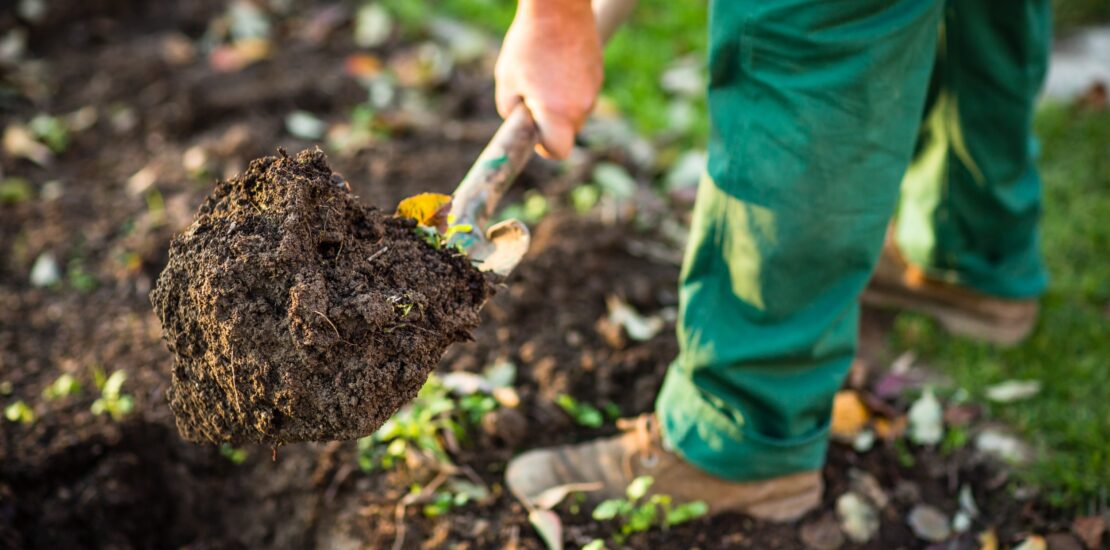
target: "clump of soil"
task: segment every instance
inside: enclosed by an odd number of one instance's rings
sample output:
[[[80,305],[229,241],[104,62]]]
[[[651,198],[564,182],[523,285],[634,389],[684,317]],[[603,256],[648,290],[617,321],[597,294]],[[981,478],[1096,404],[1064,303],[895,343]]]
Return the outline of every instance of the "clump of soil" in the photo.
[[[360,203],[338,176],[334,176],[323,153],[318,150],[254,160],[244,174],[219,184],[199,210],[195,222],[171,243],[168,263],[150,296],[169,347],[175,356],[169,400],[181,435],[190,441],[277,443],[357,438],[372,432],[418,392],[450,343],[467,340],[479,321],[479,309],[493,292],[493,283],[456,252],[431,247],[413,232],[414,221],[397,218]]]

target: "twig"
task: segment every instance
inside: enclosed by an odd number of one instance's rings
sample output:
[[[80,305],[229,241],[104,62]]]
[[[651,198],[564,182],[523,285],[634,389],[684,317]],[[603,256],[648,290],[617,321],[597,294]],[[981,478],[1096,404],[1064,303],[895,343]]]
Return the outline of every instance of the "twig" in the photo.
[[[341,341],[345,341],[340,334],[337,328],[331,320],[324,314],[319,311],[313,310],[313,312],[321,316],[331,327],[337,336]]]
[[[406,530],[406,525],[404,519],[406,509],[408,505],[415,504],[429,499],[442,484],[448,480],[450,476],[447,472],[441,471],[433,480],[418,493],[411,493],[402,498],[395,507],[395,524],[396,536],[392,548],[394,550],[400,550],[403,546]]]
[[[368,263],[371,262],[379,256],[384,253],[388,250],[388,246],[385,247],[371,255],[367,260]]]

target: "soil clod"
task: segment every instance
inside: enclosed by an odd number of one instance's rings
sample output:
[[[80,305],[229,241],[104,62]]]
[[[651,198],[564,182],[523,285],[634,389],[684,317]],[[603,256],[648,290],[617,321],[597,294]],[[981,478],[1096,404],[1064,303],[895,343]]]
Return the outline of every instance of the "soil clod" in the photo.
[[[479,321],[479,309],[493,292],[492,282],[455,251],[434,248],[415,235],[412,222],[361,204],[345,185],[336,185],[323,153],[318,150],[255,160],[244,174],[219,184],[199,210],[195,222],[172,242],[169,261],[150,296],[169,347],[175,356],[169,400],[182,436],[190,441],[277,443],[357,438],[372,433],[403,404],[414,397],[449,344],[468,339]]]

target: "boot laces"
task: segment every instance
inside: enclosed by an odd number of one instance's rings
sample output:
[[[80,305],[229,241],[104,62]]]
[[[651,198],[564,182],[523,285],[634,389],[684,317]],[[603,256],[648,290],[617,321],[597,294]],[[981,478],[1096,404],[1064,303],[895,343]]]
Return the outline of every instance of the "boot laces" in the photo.
[[[659,462],[659,449],[661,448],[662,436],[658,420],[654,414],[648,413],[634,418],[617,420],[617,427],[633,438],[634,453],[628,457],[630,462],[633,455],[638,455],[642,466],[648,469],[654,468]],[[626,465],[631,472],[631,463]]]

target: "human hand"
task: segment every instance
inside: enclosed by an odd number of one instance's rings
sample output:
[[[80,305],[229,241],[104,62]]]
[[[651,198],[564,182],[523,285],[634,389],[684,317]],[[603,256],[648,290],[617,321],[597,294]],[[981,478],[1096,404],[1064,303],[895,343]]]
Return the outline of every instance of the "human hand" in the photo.
[[[502,117],[506,117],[522,102],[530,111],[541,135],[537,151],[545,157],[559,159],[567,157],[573,146],[575,133],[580,129],[593,106],[601,86],[603,75],[601,42],[589,0],[519,0],[517,13],[505,37],[495,70],[497,108]]]

